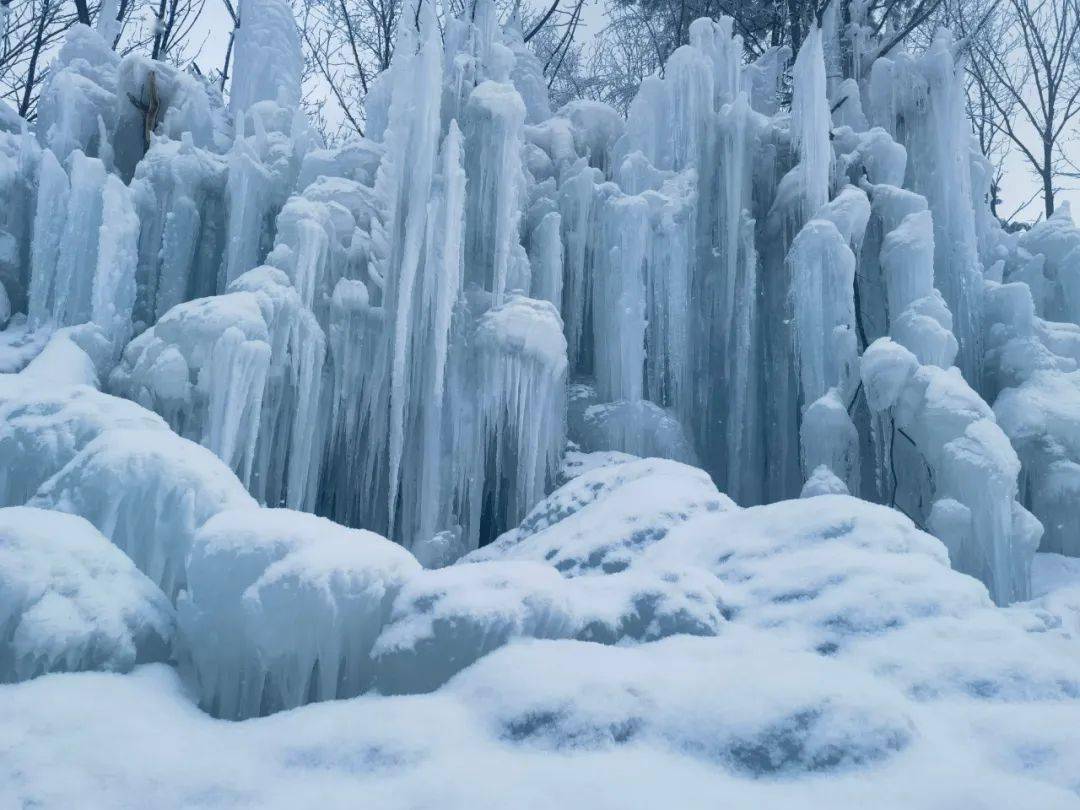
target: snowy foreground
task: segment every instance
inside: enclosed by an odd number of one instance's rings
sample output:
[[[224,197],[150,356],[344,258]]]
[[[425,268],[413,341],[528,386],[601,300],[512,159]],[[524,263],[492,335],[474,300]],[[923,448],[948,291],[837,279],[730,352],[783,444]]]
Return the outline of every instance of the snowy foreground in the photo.
[[[1039,559],[1037,580],[1056,588],[1036,602],[1003,610],[992,606],[981,584],[948,569],[942,544],[912,527],[903,515],[844,496],[824,496],[738,511],[689,470],[671,462],[632,461],[580,476],[542,503],[523,528],[480,561],[430,572],[412,570],[384,613],[368,664],[378,676],[413,671],[422,683],[388,680],[416,696],[364,697],[313,705],[238,724],[204,715],[172,666],[148,664],[127,675],[96,673],[51,675],[0,689],[0,805],[20,807],[337,807],[586,808],[729,807],[1080,808],[1080,566],[1054,554]],[[313,604],[255,644],[302,647],[327,618]],[[364,553],[382,565],[394,546],[373,539]],[[18,530],[18,515],[0,514],[4,539]],[[269,568],[251,596],[272,588]],[[545,556],[572,576],[558,578]]]
[[[245,0],[229,99],[190,73],[106,47],[111,32],[73,26],[49,73],[34,125],[0,111],[0,807],[715,808],[1080,808],[1080,234],[1066,209],[1022,234],[1006,233],[988,211],[988,165],[971,147],[956,64],[963,51],[942,31],[922,54],[878,53],[875,35],[828,12],[794,55],[776,48],[748,66],[730,20],[697,20],[661,76],[645,80],[627,118],[591,101],[551,110],[538,61],[488,0],[438,24],[429,3],[407,3],[393,61],[368,93],[366,137],[325,149],[299,109],[301,60],[296,26],[283,0]]]
[[[364,665],[392,691],[425,692],[414,696],[369,696],[314,705],[242,723],[215,720],[198,709],[195,695],[172,667],[152,663],[127,674],[59,674],[0,688],[0,795],[6,806],[85,807],[376,807],[715,807],[719,798],[732,807],[1078,807],[1080,786],[1080,564],[1051,554],[1038,559],[1036,585],[1055,589],[1033,603],[997,609],[977,581],[949,570],[942,545],[895,512],[841,495],[738,510],[690,469],[672,462],[630,461],[582,474],[542,503],[520,529],[470,562],[433,572],[410,569],[383,613]],[[331,619],[313,602],[303,615],[275,619],[273,637],[245,636],[258,645],[301,647]],[[247,590],[248,622],[260,622],[271,607],[274,583],[295,569],[287,555]],[[363,550],[367,570],[384,570],[393,545],[371,537]],[[326,599],[342,586],[309,568],[297,595],[320,583]],[[92,594],[89,580],[66,591],[73,608]],[[0,569],[6,595],[20,572],[5,560]],[[22,517],[0,514],[5,540]],[[56,538],[77,536],[78,525],[56,526]]]

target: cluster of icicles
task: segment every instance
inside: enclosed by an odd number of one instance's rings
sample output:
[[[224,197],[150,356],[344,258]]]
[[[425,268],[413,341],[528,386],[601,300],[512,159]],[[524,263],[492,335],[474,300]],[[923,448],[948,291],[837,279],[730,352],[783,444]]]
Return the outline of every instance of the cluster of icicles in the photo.
[[[645,79],[625,121],[606,105],[581,101],[551,112],[540,67],[513,22],[503,27],[490,0],[477,0],[439,29],[429,2],[404,13],[392,64],[368,94],[366,137],[323,149],[299,109],[302,59],[294,21],[281,0],[246,0],[229,106],[202,80],[136,55],[117,57],[96,30],[73,28],[43,91],[36,130],[0,132],[1,228],[0,281],[29,330],[67,327],[93,357],[104,388],[156,411],[176,433],[203,444],[230,467],[258,502],[313,512],[393,537],[427,564],[443,564],[506,531],[551,488],[568,436],[583,449],[665,456],[701,465],[734,500],[747,505],[820,492],[846,492],[894,506],[947,543],[954,567],[980,578],[1001,605],[1026,597],[1035,547],[1080,554],[1080,432],[1066,414],[1031,415],[1046,385],[1073,392],[1080,350],[1080,267],[1060,246],[1080,236],[1060,218],[1022,238],[1003,233],[985,203],[988,169],[971,147],[951,38],[941,33],[924,54],[872,59],[875,44],[858,21],[842,29],[831,13],[810,33],[794,61],[791,110],[777,105],[789,53],[778,47],[748,66],[729,20],[697,20],[662,74]],[[833,79],[843,37],[856,65],[853,79]],[[159,112],[147,136],[149,93]]]

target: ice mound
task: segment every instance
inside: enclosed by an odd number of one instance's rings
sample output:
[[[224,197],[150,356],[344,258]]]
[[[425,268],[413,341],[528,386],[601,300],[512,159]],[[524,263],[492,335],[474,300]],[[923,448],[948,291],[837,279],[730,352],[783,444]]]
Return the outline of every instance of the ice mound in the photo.
[[[368,656],[398,590],[421,567],[404,548],[368,531],[349,529],[312,515],[280,509],[226,511],[205,523],[194,538],[188,560],[187,592],[179,601],[179,627],[201,705],[214,716],[238,719],[290,708],[314,701],[355,696],[372,685]]]
[[[0,505],[20,505],[26,502],[48,478],[58,472],[88,444],[103,432],[110,429],[134,429],[164,433],[168,428],[160,417],[129,401],[104,394],[88,386],[43,386],[21,376],[0,376]]]
[[[28,505],[72,513],[86,518],[134,561],[136,565],[172,599],[185,585],[187,556],[196,530],[209,518],[222,510],[239,508],[254,509],[257,505],[236,477],[209,450],[169,432],[126,427],[103,431],[78,452],[62,469],[42,484]]]
[[[168,659],[173,632],[173,611],[163,593],[86,520],[76,516],[25,507],[0,508],[0,683],[26,680],[46,673],[91,670],[127,672],[137,664]]]
[[[469,555],[465,560],[512,559],[546,561],[564,574],[571,576],[591,572],[612,573],[626,568],[632,559],[647,546],[664,538],[672,528],[699,512],[724,511],[737,508],[729,498],[718,491],[705,472],[677,462],[660,459],[641,459],[594,469],[579,475],[535,506],[518,527],[506,533],[491,544]]]

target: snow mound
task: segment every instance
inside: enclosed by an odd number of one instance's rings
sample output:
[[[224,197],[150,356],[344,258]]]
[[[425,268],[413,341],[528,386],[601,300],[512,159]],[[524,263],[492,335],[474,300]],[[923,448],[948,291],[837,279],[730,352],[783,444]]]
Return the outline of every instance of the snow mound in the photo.
[[[581,474],[540,502],[528,514],[519,527],[506,533],[491,544],[467,556],[464,562],[495,559],[523,559],[547,562],[566,575],[595,572],[612,573],[626,568],[634,556],[647,546],[664,538],[672,528],[698,512],[723,511],[737,508],[730,498],[718,492],[708,475],[700,470],[677,462],[661,459],[641,459],[595,469]]]
[[[676,634],[716,636],[725,620],[723,603],[716,578],[700,570],[624,572],[605,576],[565,579],[550,565],[524,561],[492,561],[427,571],[410,581],[395,599],[392,615],[373,650],[377,689],[384,693],[429,692],[486,654],[518,638],[562,639],[573,638],[609,644],[650,641]]]
[[[24,507],[0,508],[0,683],[26,680],[50,672],[93,670],[127,672],[137,664],[167,660],[173,633],[173,610],[163,594],[90,524],[80,517]]]

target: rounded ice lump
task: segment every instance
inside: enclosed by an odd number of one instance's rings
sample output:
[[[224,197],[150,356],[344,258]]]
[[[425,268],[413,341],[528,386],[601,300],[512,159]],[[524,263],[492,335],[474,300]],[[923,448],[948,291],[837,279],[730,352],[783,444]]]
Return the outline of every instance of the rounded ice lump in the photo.
[[[86,520],[77,516],[25,507],[0,508],[0,683],[26,680],[46,673],[88,670],[129,671],[137,664],[168,660],[174,625],[173,611],[164,594]]]

